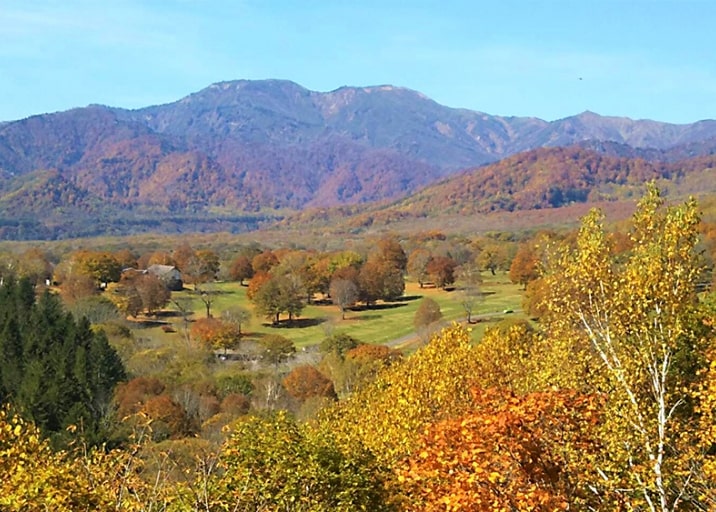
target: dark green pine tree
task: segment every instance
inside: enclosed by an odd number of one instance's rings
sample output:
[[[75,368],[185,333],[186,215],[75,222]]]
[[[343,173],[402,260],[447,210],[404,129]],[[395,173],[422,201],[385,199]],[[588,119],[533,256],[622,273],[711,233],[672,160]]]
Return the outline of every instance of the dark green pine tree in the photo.
[[[16,313],[21,323],[22,322],[26,321],[31,312],[32,308],[35,303],[35,291],[34,286],[31,280],[27,278],[22,278],[18,281],[15,293],[15,301]]]
[[[3,403],[9,401],[9,396],[11,392],[18,389],[22,380],[24,363],[23,356],[23,347],[20,329],[17,319],[11,316],[3,320],[2,327],[2,332],[0,332],[0,402]]]
[[[51,438],[56,446],[62,446],[67,439],[66,429],[70,425],[76,425],[90,443],[102,442],[105,437],[103,425],[115,385],[126,378],[124,367],[115,350],[110,346],[103,332],[94,332],[86,318],[76,321],[72,315],[65,312],[58,297],[46,291],[36,302],[33,287],[26,282],[7,279],[0,287],[0,399],[14,404],[20,412],[35,422],[42,431]]]
[[[24,367],[23,378],[17,390],[13,390],[10,395],[12,403],[27,417],[36,423],[38,427],[47,433],[59,430],[60,426],[56,420],[55,405],[52,398],[54,394],[50,388],[54,386],[54,375],[48,375],[44,360],[34,359],[27,362]]]
[[[123,363],[121,359],[115,350],[109,343],[104,331],[100,331],[93,335],[89,349],[89,358],[92,362],[92,371],[89,377],[89,381],[94,399],[96,403],[95,407],[99,408],[98,413],[103,414],[107,413],[106,408],[111,401],[115,385],[119,382],[126,380],[127,376]]]

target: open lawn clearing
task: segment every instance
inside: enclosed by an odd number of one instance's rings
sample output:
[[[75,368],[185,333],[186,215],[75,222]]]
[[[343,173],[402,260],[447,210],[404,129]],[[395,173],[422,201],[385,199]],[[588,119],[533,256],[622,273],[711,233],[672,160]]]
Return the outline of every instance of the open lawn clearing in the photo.
[[[338,307],[323,301],[306,306],[300,317],[291,323],[283,318],[278,326],[273,326],[265,319],[254,316],[244,330],[250,339],[257,339],[269,333],[277,333],[289,338],[299,347],[317,344],[329,334],[346,333],[366,343],[385,343],[414,334],[413,319],[422,297],[432,297],[440,306],[445,322],[465,320],[465,313],[460,301],[460,290],[449,291],[433,288],[421,288],[415,283],[407,282],[404,297],[394,302],[380,302],[369,309],[360,305],[346,312],[346,319],[342,320]],[[520,287],[511,283],[503,272],[495,276],[486,274],[481,288],[485,297],[476,304],[473,316],[490,315],[485,320],[472,325],[474,339],[481,337],[486,325],[501,318],[505,311],[514,311],[517,316],[521,308],[522,292]],[[144,338],[156,337],[160,340],[183,342],[184,322],[175,305],[170,303],[168,310],[159,315],[156,322],[147,322],[135,329],[135,334]],[[246,297],[246,287],[234,282],[221,282],[203,286],[211,295],[212,302],[211,309],[214,316],[218,317],[224,309],[234,306],[241,306],[253,312],[253,305]],[[187,298],[193,313],[190,318],[194,320],[206,316],[205,306],[198,294],[190,289],[172,293],[172,299],[181,301]],[[170,326],[175,332],[164,332],[162,325],[166,330]]]

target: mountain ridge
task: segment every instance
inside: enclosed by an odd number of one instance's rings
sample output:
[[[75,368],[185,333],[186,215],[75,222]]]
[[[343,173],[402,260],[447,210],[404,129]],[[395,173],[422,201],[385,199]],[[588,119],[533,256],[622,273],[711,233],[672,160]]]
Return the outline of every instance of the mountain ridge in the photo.
[[[272,217],[283,211],[397,200],[465,169],[479,167],[534,148],[580,144],[626,157],[669,162],[713,153],[716,149],[716,121],[708,120],[682,125],[599,115],[588,111],[552,122],[530,117],[500,116],[443,106],[417,91],[395,86],[343,87],[325,93],[310,90],[288,80],[235,80],[216,83],[174,102],[132,110],[95,105],[0,124],[0,222],[21,215],[46,225],[43,216],[62,215],[62,208],[51,201],[32,202],[32,197],[44,197],[47,191],[18,188],[16,177],[42,171],[57,172],[57,180],[45,182],[47,187],[58,186],[58,197],[92,197],[93,211],[102,210],[108,218],[123,218],[128,230],[139,211],[138,225],[170,216],[209,218],[218,210]],[[40,181],[28,182],[40,188]]]

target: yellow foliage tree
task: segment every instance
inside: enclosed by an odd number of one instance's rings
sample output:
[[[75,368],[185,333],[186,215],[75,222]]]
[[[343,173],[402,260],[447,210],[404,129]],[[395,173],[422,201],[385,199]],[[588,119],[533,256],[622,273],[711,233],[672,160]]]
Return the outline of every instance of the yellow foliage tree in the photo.
[[[234,431],[221,448],[220,470],[209,481],[209,492],[201,510],[221,511],[228,510],[319,512],[346,512],[358,510],[384,511],[391,510],[386,504],[387,497],[380,473],[375,471],[370,455],[359,450],[344,450],[326,433],[299,425],[284,412],[264,417],[250,417],[236,423]]]
[[[653,184],[639,203],[633,218],[632,250],[616,257],[611,249],[600,212],[594,210],[583,220],[575,249],[565,247],[558,254],[547,280],[548,289],[546,327],[550,340],[560,340],[564,358],[589,363],[582,383],[608,395],[609,412],[603,437],[605,446],[600,464],[602,481],[594,484],[607,495],[615,492],[633,509],[669,511],[696,504],[692,486],[698,459],[693,450],[696,434],[691,424],[689,387],[694,380],[702,348],[697,330],[695,285],[699,270],[694,249],[697,239],[698,215],[694,201],[667,208]],[[591,357],[584,348],[590,347]]]
[[[534,383],[534,369],[533,358],[536,354],[534,349],[539,340],[539,333],[526,321],[508,321],[487,329],[481,341],[475,348],[477,363],[481,370],[475,374],[475,380],[482,388],[489,388],[493,387],[511,390],[522,393],[532,390],[536,387]]]
[[[391,465],[412,452],[420,432],[426,424],[462,413],[470,402],[470,385],[477,369],[473,351],[470,344],[470,332],[455,324],[435,335],[428,344],[402,363],[395,363],[378,375],[375,381],[360,389],[343,402],[326,411],[322,426],[336,432],[346,443],[357,443],[368,448],[382,464]]]
[[[54,452],[35,426],[14,414],[7,408],[2,408],[0,414],[0,509],[8,511],[52,510],[57,511],[96,510],[109,508],[109,503],[102,494],[94,491],[81,472],[76,472],[71,459],[64,451]]]
[[[702,469],[703,480],[700,487],[700,496],[710,509],[716,509],[716,450],[713,449],[716,445],[716,331],[716,293],[711,292],[710,301],[703,304],[704,310],[702,321],[704,325],[708,330],[707,334],[709,347],[706,352],[706,359],[705,364],[700,373],[702,379],[694,388],[694,397],[696,401],[696,412],[698,416],[699,447],[702,453],[706,454]]]

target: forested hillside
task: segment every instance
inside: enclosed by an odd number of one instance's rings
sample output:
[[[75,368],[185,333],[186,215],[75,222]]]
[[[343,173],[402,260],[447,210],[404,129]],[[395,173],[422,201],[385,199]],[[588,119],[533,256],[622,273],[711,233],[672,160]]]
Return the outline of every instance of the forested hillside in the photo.
[[[412,219],[418,221],[429,218],[438,220],[449,215],[457,215],[480,220],[492,212],[525,211],[560,208],[581,203],[623,202],[643,193],[645,183],[655,180],[674,197],[685,197],[690,193],[703,197],[716,193],[716,158],[712,155],[700,156],[672,162],[635,156],[635,152],[623,146],[601,145],[598,150],[575,146],[535,149],[506,158],[496,163],[464,171],[398,201],[358,207],[345,207],[330,209],[309,209],[281,221],[282,226],[302,225],[358,227],[379,226]],[[516,228],[530,228],[528,220],[523,225]],[[569,220],[564,213],[562,221]]]
[[[418,213],[432,213],[436,210],[453,209],[466,213],[487,212],[497,210],[526,210],[558,207],[577,202],[590,202],[621,199],[638,195],[644,183],[654,180],[662,180],[674,185],[674,189],[678,192],[678,184],[691,174],[698,173],[703,185],[699,192],[713,192],[716,185],[707,181],[706,176],[715,175],[716,158],[712,156],[698,157],[671,163],[652,162],[639,158],[614,157],[572,146],[565,148],[542,148],[510,157],[491,165],[465,172],[404,201],[397,206]]]

